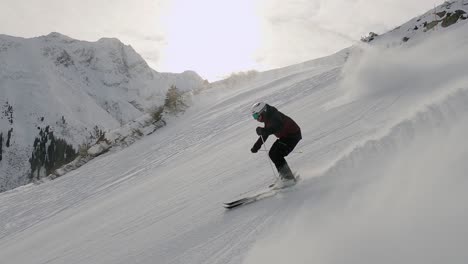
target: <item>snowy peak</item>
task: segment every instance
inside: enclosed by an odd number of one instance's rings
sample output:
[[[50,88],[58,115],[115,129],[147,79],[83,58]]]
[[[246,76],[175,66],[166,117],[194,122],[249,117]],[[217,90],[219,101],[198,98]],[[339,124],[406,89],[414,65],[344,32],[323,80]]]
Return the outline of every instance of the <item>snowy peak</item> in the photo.
[[[140,74],[146,74],[152,78],[153,71],[139,54],[130,46],[125,45],[117,39],[113,38],[103,38],[95,42],[91,42],[77,41],[57,33],[52,33],[47,36],[40,38],[42,47],[42,54],[47,57],[51,58],[56,66],[61,65],[65,67],[75,66],[77,69],[84,68],[88,68],[106,75],[113,74],[122,75],[128,78],[134,78],[141,77]],[[108,83],[108,80],[103,80],[103,83]]]
[[[33,149],[42,148],[41,156],[48,151],[40,145],[61,139],[76,150],[82,145],[94,140],[104,131],[113,130],[147,115],[164,104],[167,92],[172,85],[179,91],[189,93],[203,88],[207,83],[195,72],[188,72],[181,74],[159,73],[149,67],[143,58],[131,47],[114,38],[103,38],[95,42],[79,41],[59,33],[53,32],[48,35],[29,39],[0,35],[0,106],[5,106],[9,113],[0,117],[0,152],[2,156],[0,163],[0,191],[15,187],[28,182],[34,166],[29,160],[39,153],[33,153]],[[38,171],[37,175],[44,176],[47,171]]]
[[[78,41],[67,36],[57,32],[52,32],[48,34],[49,35],[39,37],[40,39],[44,39],[46,41],[58,41],[64,43],[69,43],[76,42]]]

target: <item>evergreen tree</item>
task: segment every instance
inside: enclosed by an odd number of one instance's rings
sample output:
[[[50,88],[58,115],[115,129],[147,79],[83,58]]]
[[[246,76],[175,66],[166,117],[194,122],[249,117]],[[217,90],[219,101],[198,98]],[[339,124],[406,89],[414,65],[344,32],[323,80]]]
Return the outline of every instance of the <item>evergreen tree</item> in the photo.
[[[30,176],[31,180],[38,179],[49,174],[53,173],[53,171],[61,166],[70,162],[77,156],[77,153],[72,146],[68,144],[65,140],[55,137],[52,131],[49,131],[49,125],[44,129],[46,130],[41,129],[38,137],[34,140],[32,156],[29,161],[31,166],[31,174]],[[41,170],[45,171],[46,175],[41,175]]]
[[[0,162],[2,159],[2,153],[3,149],[2,151],[3,145],[3,133],[0,133]]]
[[[183,112],[187,107],[183,99],[183,93],[177,89],[175,85],[172,85],[167,92],[164,106],[165,106],[166,111],[170,113],[174,113]]]

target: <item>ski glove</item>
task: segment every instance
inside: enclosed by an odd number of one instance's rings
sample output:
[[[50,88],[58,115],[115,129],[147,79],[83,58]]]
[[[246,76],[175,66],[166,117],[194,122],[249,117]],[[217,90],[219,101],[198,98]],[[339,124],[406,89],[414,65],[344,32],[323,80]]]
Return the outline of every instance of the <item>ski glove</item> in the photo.
[[[260,127],[257,127],[256,130],[257,135],[262,136],[264,135],[264,128]]]

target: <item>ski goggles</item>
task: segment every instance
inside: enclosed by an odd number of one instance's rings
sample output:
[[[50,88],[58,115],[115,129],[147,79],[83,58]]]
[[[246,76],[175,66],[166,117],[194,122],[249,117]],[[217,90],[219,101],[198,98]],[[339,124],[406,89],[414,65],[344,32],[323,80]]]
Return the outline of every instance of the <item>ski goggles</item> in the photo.
[[[260,118],[260,114],[258,113],[253,113],[253,115],[252,115],[255,120],[258,120]]]

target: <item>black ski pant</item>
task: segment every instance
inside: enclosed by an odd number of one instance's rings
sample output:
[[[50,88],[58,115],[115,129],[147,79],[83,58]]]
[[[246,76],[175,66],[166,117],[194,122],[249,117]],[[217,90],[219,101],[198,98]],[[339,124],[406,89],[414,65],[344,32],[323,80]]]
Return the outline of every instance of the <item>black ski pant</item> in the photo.
[[[287,165],[287,163],[284,157],[285,157],[291,153],[301,139],[300,135],[299,137],[295,137],[281,138],[275,141],[275,142],[272,146],[269,152],[269,156],[270,158],[273,162],[278,170],[279,171],[285,165]]]

